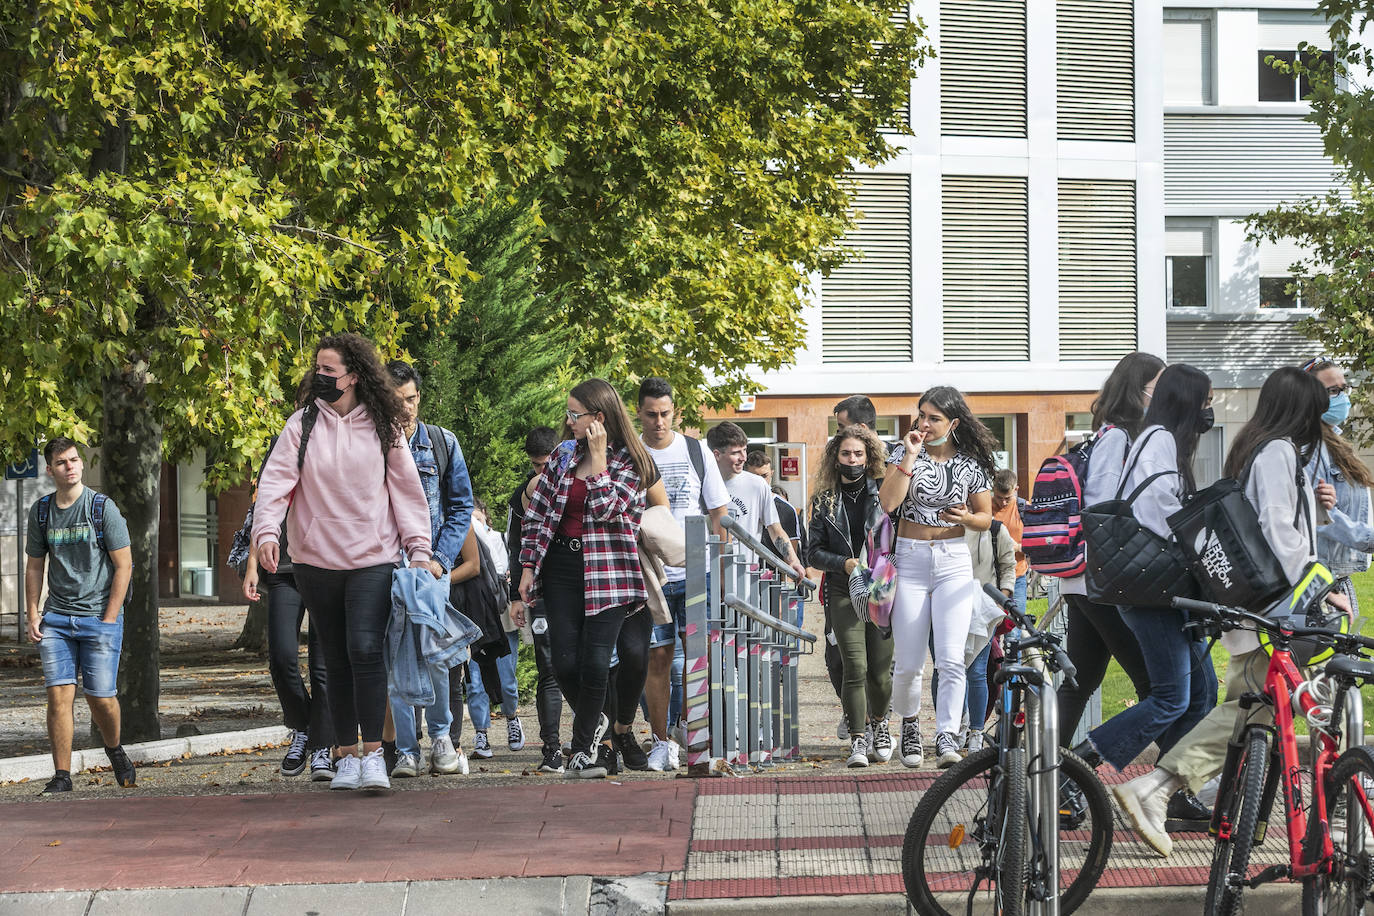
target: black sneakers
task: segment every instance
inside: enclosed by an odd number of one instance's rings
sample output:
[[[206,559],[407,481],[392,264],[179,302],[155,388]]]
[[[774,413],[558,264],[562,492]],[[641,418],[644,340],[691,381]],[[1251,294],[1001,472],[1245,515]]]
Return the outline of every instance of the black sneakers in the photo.
[[[386,770],[388,774],[394,769],[399,759],[399,753],[395,742],[383,740],[382,745]]]
[[[564,773],[564,758],[561,748],[555,745],[544,745],[542,751],[542,760],[539,768],[540,772],[555,774]]]
[[[619,762],[619,755],[614,747],[602,743],[597,745],[597,765],[604,768],[607,775],[618,775],[620,771]]]
[[[41,792],[40,795],[45,795],[63,792],[69,792],[73,790],[73,784],[69,772],[63,771],[59,771],[52,777]]]
[[[110,762],[118,785],[125,788],[130,788],[136,786],[136,771],[134,765],[127,755],[121,744],[113,748],[105,748],[106,755]]]
[[[632,730],[614,735],[614,743],[625,768],[630,770],[643,771],[648,769],[648,756],[635,738],[634,734]]]
[[[281,764],[280,771],[284,776],[296,776],[305,771],[309,757],[306,747],[308,739],[308,732],[299,730],[292,730],[288,751]]]
[[[601,765],[586,752],[580,751],[574,753],[565,768],[563,774],[564,778],[579,779],[604,778],[607,774],[605,767]]]
[[[1212,811],[1191,792],[1186,789],[1181,789],[1170,798],[1166,811],[1165,828],[1167,832],[1204,832],[1210,829]]]

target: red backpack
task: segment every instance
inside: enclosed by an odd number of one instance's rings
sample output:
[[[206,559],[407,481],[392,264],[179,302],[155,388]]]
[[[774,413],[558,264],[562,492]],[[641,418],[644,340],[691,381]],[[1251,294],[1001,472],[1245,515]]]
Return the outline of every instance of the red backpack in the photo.
[[[1115,427],[1105,424],[1093,438],[1079,444],[1063,455],[1050,456],[1043,462],[1033,481],[1031,501],[1021,512],[1023,524],[1021,549],[1032,569],[1049,576],[1068,578],[1084,574],[1086,567],[1086,544],[1081,520],[1083,489],[1092,450],[1101,435]]]

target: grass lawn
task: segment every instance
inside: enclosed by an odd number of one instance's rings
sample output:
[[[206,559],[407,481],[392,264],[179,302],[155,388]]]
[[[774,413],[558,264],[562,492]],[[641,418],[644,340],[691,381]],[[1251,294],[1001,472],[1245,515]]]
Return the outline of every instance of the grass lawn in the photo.
[[[1106,720],[1136,702],[1135,692],[1130,680],[1114,658],[1110,663],[1101,687],[1102,697],[1102,721]],[[1369,618],[1374,612],[1374,571],[1351,576],[1356,589],[1361,616],[1357,619],[1363,633],[1374,633],[1374,623]],[[1221,688],[1224,692],[1226,670],[1230,655],[1218,644],[1213,647],[1211,654]],[[1366,717],[1374,710],[1374,688],[1368,687],[1364,689]],[[1030,604],[1038,604],[1037,614],[1044,613],[1046,603],[1042,600]],[[1306,732],[1306,722],[1300,719],[1297,723],[1299,732]],[[1366,720],[1366,729],[1371,724]]]

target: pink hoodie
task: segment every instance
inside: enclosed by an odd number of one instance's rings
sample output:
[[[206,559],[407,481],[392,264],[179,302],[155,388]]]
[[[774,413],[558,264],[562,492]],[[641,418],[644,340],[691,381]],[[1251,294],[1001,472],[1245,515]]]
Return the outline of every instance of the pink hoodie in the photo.
[[[402,442],[390,450],[384,481],[383,455],[372,419],[362,404],[343,417],[322,402],[308,441],[305,465],[298,473],[297,458],[303,410],[291,415],[264,469],[259,484],[252,535],[255,543],[278,543],[282,517],[287,514],[290,560],[331,570],[357,569],[397,562],[403,546],[412,563],[428,561],[431,550],[431,524],[427,501],[411,452]]]

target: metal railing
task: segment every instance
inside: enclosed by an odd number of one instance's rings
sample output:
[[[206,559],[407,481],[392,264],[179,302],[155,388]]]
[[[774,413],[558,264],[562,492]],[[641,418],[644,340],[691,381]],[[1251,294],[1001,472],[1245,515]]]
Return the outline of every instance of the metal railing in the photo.
[[[816,584],[798,577],[781,559],[728,516],[721,523],[733,538],[728,542],[710,534],[708,517],[687,518],[686,538],[684,711],[689,775],[710,775],[714,759],[734,765],[766,766],[799,756],[798,697],[798,659],[815,646],[816,636],[801,629],[801,608],[806,591]]]

